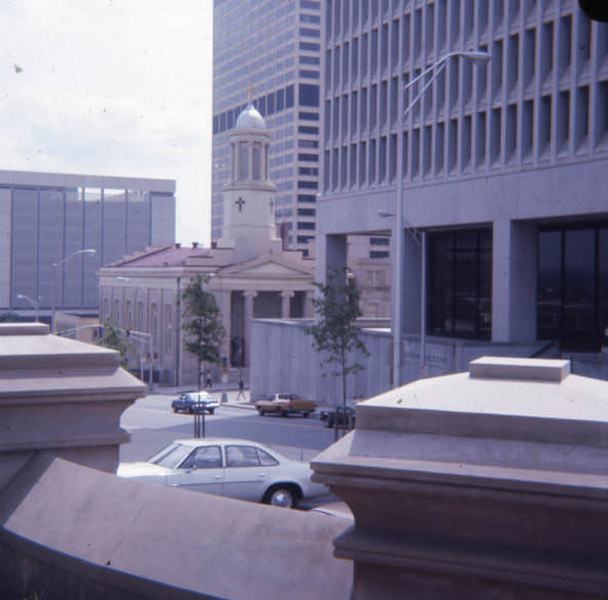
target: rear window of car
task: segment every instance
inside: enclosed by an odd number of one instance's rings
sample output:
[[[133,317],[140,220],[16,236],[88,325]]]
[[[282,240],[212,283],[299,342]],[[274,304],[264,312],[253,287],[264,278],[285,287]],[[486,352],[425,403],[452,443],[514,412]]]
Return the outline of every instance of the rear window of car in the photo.
[[[265,451],[258,448],[257,451],[259,458],[261,466],[274,466],[279,464],[277,460]]]
[[[226,446],[226,461],[227,467],[239,467],[260,466],[260,460],[256,448],[248,446]]]

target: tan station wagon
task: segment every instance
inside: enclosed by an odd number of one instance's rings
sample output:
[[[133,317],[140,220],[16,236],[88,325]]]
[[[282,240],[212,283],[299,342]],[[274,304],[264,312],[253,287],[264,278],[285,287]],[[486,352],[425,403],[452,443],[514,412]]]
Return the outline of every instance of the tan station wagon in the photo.
[[[291,394],[277,393],[267,399],[256,402],[256,409],[261,416],[268,414],[277,414],[285,417],[294,414],[299,414],[307,418],[317,407],[316,402],[302,398],[295,394]]]

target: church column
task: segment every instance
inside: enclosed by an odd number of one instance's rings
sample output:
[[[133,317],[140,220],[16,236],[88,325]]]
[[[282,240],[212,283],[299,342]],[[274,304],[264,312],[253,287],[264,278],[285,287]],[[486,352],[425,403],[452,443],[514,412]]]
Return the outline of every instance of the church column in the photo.
[[[234,142],[230,143],[231,149],[231,181],[235,181],[237,176],[237,162],[236,155],[238,154],[236,150],[236,146]]]
[[[231,291],[219,291],[215,293],[219,300],[219,305],[222,322],[225,331],[225,335],[221,347],[221,356],[227,358],[228,364],[230,360],[230,341],[232,336],[231,331],[231,326],[232,322],[231,315]]]
[[[254,312],[254,299],[258,293],[257,291],[249,290],[244,291],[245,305],[245,364],[248,368],[250,365],[250,359],[251,337],[252,323]]]
[[[234,174],[233,181],[237,181],[239,179],[240,171],[240,144],[238,141],[233,143],[234,153],[234,159],[233,170]]]
[[[247,146],[247,154],[249,166],[248,173],[248,179],[253,179],[253,148],[254,144],[252,143],[248,143]]]
[[[314,318],[315,315],[313,301],[315,292],[312,290],[308,290],[304,292],[303,318]]]
[[[294,291],[282,291],[281,294],[282,303],[281,306],[282,310],[281,311],[281,319],[287,319],[290,317],[290,313],[291,299],[294,295]]]

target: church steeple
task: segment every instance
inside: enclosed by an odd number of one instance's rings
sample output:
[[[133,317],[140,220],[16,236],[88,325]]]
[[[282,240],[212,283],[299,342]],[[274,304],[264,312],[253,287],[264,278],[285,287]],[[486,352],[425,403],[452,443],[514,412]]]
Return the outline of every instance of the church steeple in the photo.
[[[278,240],[276,236],[274,214],[274,198],[277,188],[269,179],[269,155],[272,136],[267,127],[264,119],[252,104],[250,91],[250,102],[237,118],[235,126],[229,133],[231,153],[230,179],[224,190],[224,223],[220,245],[226,247],[234,247],[238,251],[240,258],[244,259],[245,255],[256,256],[264,252],[269,245],[275,245]]]

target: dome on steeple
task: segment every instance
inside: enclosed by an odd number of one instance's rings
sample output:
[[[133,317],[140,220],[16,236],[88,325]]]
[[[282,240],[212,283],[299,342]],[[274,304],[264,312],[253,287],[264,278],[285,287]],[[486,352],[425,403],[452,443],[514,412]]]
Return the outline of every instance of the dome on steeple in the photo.
[[[238,116],[234,129],[262,129],[266,130],[267,128],[264,118],[261,115],[253,105],[250,102],[245,109]]]

